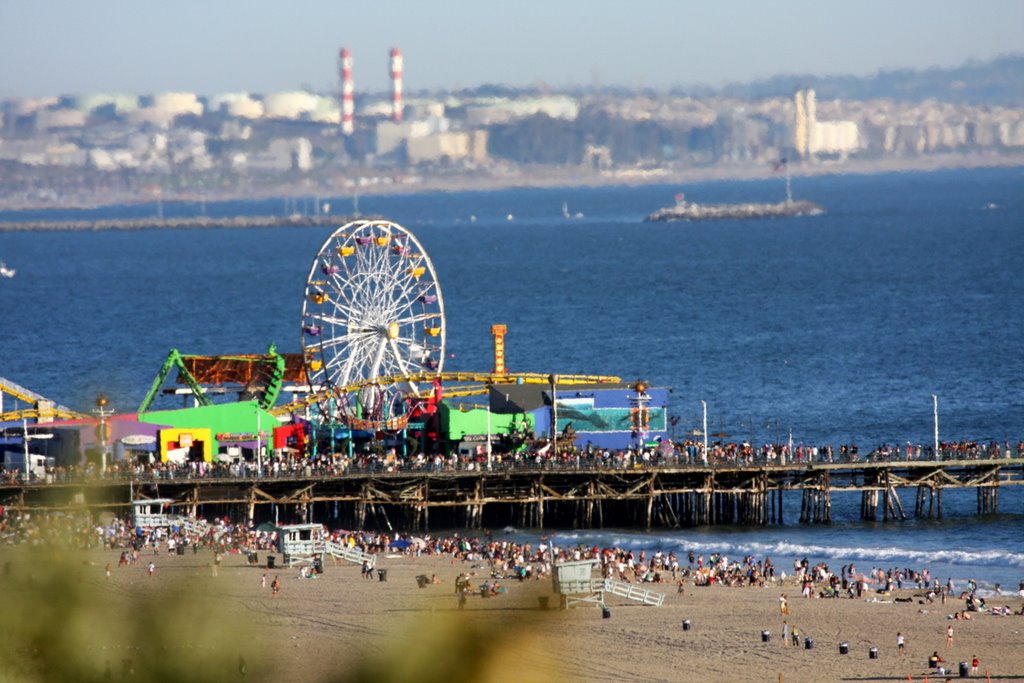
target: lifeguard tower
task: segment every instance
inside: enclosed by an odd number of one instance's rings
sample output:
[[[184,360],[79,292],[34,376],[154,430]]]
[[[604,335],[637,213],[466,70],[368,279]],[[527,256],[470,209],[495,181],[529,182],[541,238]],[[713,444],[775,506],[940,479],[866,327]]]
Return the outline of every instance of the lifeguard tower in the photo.
[[[556,563],[552,574],[554,591],[559,595],[561,608],[567,609],[577,604],[591,604],[605,608],[604,597],[605,583],[603,579],[593,577],[593,568],[598,564],[597,560],[581,560],[576,561]]]
[[[284,563],[287,567],[302,564],[313,565],[325,555],[329,555],[335,560],[342,560],[361,565],[368,562],[371,569],[375,564],[376,556],[345,545],[328,540],[328,535],[323,524],[312,524],[286,525],[278,527],[277,551],[282,554]]]
[[[170,506],[177,501],[171,499],[158,498],[160,499],[141,499],[132,501],[133,513],[133,523],[136,528],[152,529],[157,528],[169,528],[173,525],[179,523],[179,517],[170,513]]]
[[[293,566],[299,564],[307,564],[311,565],[324,553],[326,532],[322,524],[300,524],[298,525],[283,525],[278,528],[278,550],[283,556],[285,566]]]
[[[604,595],[607,593],[640,603],[660,607],[664,604],[665,594],[648,589],[638,584],[632,584],[605,578],[593,578],[593,568],[599,563],[596,559],[557,563],[554,566],[553,578],[554,590],[559,595],[562,608],[566,609],[580,603],[592,604],[605,607]]]

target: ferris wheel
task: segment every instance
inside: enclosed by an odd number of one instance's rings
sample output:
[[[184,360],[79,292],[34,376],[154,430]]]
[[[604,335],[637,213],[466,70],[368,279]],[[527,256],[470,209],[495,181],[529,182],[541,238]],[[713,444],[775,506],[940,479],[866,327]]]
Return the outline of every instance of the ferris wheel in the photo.
[[[319,402],[321,412],[359,429],[398,429],[408,421],[408,397],[420,391],[412,375],[441,372],[445,355],[445,323],[443,299],[432,262],[416,237],[402,226],[386,220],[357,220],[340,227],[325,241],[313,261],[306,284],[302,318],[302,345],[308,382],[324,397]]]

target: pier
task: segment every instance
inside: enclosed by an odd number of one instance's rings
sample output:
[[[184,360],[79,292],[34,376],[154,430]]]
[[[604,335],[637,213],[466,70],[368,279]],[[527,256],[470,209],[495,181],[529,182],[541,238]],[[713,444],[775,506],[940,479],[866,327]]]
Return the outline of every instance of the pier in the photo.
[[[237,521],[270,519],[284,523],[325,523],[334,528],[406,530],[501,528],[507,526],[536,529],[595,528],[673,529],[722,524],[765,526],[785,524],[783,494],[800,495],[799,524],[831,524],[834,497],[859,495],[862,520],[942,519],[942,493],[954,489],[976,489],[978,515],[998,512],[1001,487],[1024,485],[1024,458],[718,466],[686,465],[624,468],[532,467],[439,471],[427,469],[395,472],[353,471],[334,475],[313,473],[309,468],[290,475],[267,477],[221,476],[158,478],[150,477],[97,478],[29,484],[8,481],[0,484],[0,505],[18,511],[108,511],[128,513],[134,498],[170,498],[177,514],[199,517],[229,517]]]

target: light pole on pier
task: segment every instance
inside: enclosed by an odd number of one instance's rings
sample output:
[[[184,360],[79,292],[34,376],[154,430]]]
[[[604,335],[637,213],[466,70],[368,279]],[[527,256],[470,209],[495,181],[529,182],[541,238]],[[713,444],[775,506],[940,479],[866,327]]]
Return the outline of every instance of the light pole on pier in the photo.
[[[938,411],[937,395],[932,393],[933,405],[934,442],[934,456],[937,461],[940,457],[939,450],[939,434]]]
[[[95,400],[96,407],[92,412],[99,417],[99,424],[97,428],[97,435],[100,443],[101,459],[101,472],[105,472],[107,465],[108,427],[107,419],[115,412],[108,407],[108,399],[102,392]]]
[[[705,400],[701,400],[703,411],[703,440],[704,442],[703,447],[702,460],[704,465],[707,465],[708,459],[708,442],[707,409],[707,405]]]

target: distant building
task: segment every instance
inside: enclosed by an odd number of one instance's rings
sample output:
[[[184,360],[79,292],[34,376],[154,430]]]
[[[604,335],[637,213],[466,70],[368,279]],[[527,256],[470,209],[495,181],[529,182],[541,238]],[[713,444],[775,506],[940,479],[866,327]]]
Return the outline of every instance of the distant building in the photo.
[[[312,143],[306,138],[276,138],[271,141],[266,151],[262,153],[249,156],[242,159],[232,159],[232,166],[239,168],[243,167],[258,170],[299,171],[303,172],[311,170],[313,166]]]
[[[818,121],[816,95],[813,89],[797,90],[794,97],[793,146],[799,158],[811,159],[818,155],[838,155],[843,157],[861,148],[861,138],[859,128],[856,122],[846,120]]]
[[[418,137],[409,138],[406,142],[407,160],[412,164],[440,162],[448,163],[466,161],[481,163],[487,159],[487,132],[480,130],[465,132],[444,132]]]
[[[407,143],[410,139],[421,138],[447,132],[451,123],[447,118],[439,117],[431,117],[423,120],[407,120],[399,122],[387,120],[378,122],[376,129],[376,154],[380,156],[391,154]]]
[[[184,92],[160,93],[154,97],[151,105],[143,107],[127,112],[126,119],[133,124],[149,124],[167,128],[177,116],[188,115],[202,116],[204,108],[196,94]]]
[[[269,94],[264,99],[263,104],[266,117],[274,119],[297,120],[305,120],[330,124],[339,124],[341,120],[341,110],[339,104],[334,98],[326,97],[302,91]]]
[[[499,124],[540,114],[544,114],[552,118],[568,120],[574,120],[579,117],[580,105],[577,99],[566,96],[555,96],[540,98],[528,98],[512,100],[497,100],[487,103],[468,104],[465,108],[465,117],[468,125],[475,127]]]

